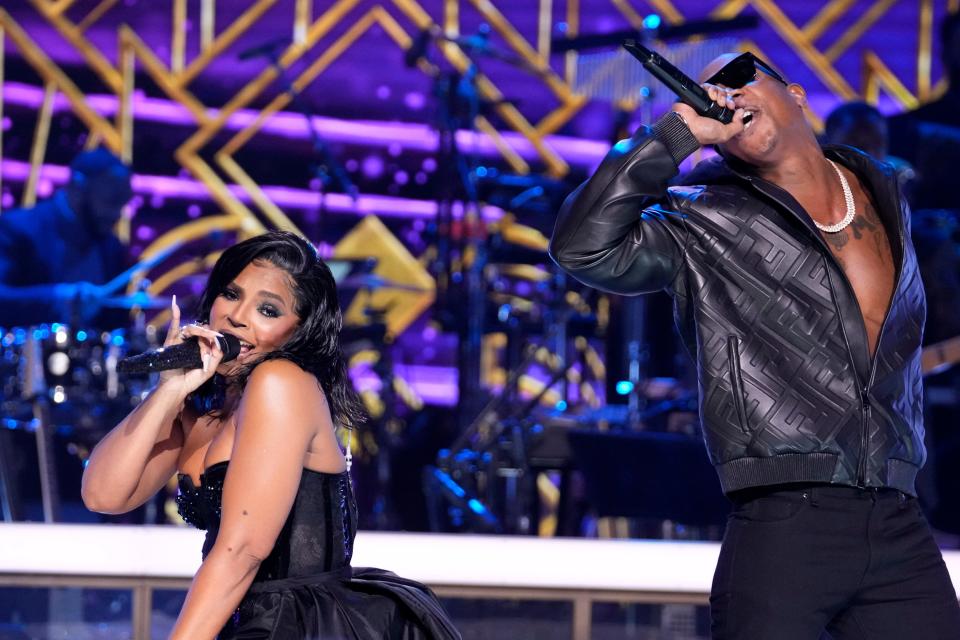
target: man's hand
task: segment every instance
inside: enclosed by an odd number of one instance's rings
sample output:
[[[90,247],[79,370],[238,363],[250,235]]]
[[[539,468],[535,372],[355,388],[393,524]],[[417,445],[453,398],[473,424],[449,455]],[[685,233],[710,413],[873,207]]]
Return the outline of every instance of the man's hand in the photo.
[[[743,116],[745,111],[741,108],[735,110],[733,120],[728,124],[724,124],[717,120],[698,115],[694,109],[685,103],[678,102],[673,105],[672,110],[682,118],[693,135],[701,145],[720,144],[726,142],[744,130]],[[732,90],[725,89],[706,83],[701,85],[718,105],[731,109],[735,109]]]

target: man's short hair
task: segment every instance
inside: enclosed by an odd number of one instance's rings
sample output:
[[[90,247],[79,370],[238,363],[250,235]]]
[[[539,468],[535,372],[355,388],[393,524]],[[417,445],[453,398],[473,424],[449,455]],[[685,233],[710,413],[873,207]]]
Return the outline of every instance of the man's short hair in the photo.
[[[827,117],[825,123],[825,134],[829,140],[846,126],[851,123],[871,121],[872,120],[884,122],[884,116],[877,108],[865,102],[857,101],[851,101],[843,104],[834,109]]]
[[[126,177],[131,175],[130,169],[115,155],[104,147],[99,147],[92,150],[82,152],[75,157],[70,164],[71,176],[73,180],[80,176],[89,179],[108,173],[112,173],[119,177]]]

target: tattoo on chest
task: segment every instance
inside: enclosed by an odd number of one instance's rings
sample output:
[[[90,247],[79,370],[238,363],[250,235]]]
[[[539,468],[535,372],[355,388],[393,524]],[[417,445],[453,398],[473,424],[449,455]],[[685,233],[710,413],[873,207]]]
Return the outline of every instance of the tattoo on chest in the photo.
[[[884,227],[872,205],[865,205],[847,228],[837,233],[821,233],[822,236],[836,256],[842,262],[840,252],[852,241],[867,241],[871,243],[872,248],[880,259],[885,261],[889,259],[891,255],[889,244]]]
[[[882,232],[881,224],[872,207],[867,206],[862,213],[854,218],[849,227],[852,232],[855,239],[860,240],[868,233]]]
[[[835,253],[843,249],[849,241],[848,228],[835,233],[830,233],[822,232],[821,235]]]

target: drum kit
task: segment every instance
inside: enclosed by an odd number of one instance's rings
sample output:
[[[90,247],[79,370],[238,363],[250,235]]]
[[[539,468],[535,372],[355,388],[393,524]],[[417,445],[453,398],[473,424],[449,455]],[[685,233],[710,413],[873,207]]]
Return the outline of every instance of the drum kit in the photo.
[[[155,376],[121,375],[116,367],[123,358],[157,347],[163,334],[146,321],[145,311],[170,308],[170,296],[155,296],[143,291],[124,296],[116,293],[131,275],[151,266],[141,262],[98,288],[104,295],[93,302],[105,311],[128,311],[132,319],[128,327],[108,329],[79,324],[53,322],[32,326],[0,327],[0,466],[0,506],[4,520],[21,520],[25,514],[24,494],[36,494],[26,485],[36,485],[35,466],[40,476],[40,500],[45,522],[61,520],[60,487],[69,484],[72,494],[80,483],[63,483],[57,473],[67,451],[79,470],[95,444],[142,400],[156,382]],[[332,261],[342,295],[385,288],[409,290],[409,286],[372,273],[375,259]],[[32,449],[36,440],[36,465]]]
[[[453,460],[466,459],[472,451],[478,460],[496,459],[500,462],[469,475],[501,475],[527,465],[526,454],[535,426],[509,407],[520,406],[527,415],[559,385],[565,389],[553,406],[563,407],[584,397],[586,383],[569,397],[565,380],[589,375],[590,348],[569,349],[569,343],[602,333],[600,317],[584,304],[572,303],[566,282],[547,258],[547,233],[568,185],[546,177],[506,175],[491,167],[479,167],[469,151],[457,149],[455,130],[470,127],[484,105],[474,85],[479,69],[473,63],[467,73],[452,70],[436,79],[443,115],[438,127],[448,146],[441,149],[441,167],[456,167],[447,183],[459,186],[438,194],[439,221],[435,232],[437,291],[436,315],[444,327],[458,334],[462,352],[457,356],[460,379],[459,420],[463,434],[449,456],[437,461],[441,471],[463,477]],[[171,245],[101,286],[96,303],[103,309],[131,311],[133,326],[106,330],[75,322],[0,328],[0,405],[5,429],[0,429],[0,498],[6,519],[16,507],[9,481],[4,475],[10,453],[2,432],[36,433],[45,520],[57,520],[53,437],[67,433],[80,462],[101,437],[139,403],[156,380],[118,375],[117,363],[125,357],[157,346],[160,339],[154,327],[145,323],[144,312],[169,308],[170,298],[140,292],[125,296],[118,293],[138,273],[147,271],[179,248]],[[360,260],[329,260],[343,301],[354,294],[386,288],[417,292],[421,289],[374,274],[375,258]],[[408,63],[415,64],[429,42],[458,45],[472,57],[496,58],[535,74],[542,73],[522,60],[491,45],[484,29],[471,37],[452,36],[438,31],[421,34],[418,51],[412,51]],[[481,395],[482,341],[491,331],[504,334],[502,391],[487,404]],[[380,310],[370,310],[366,326],[344,328],[345,348],[371,347],[385,356],[380,368],[389,369],[386,327]],[[475,205],[481,201],[510,211],[492,228],[475,231],[453,219],[453,202],[466,199]],[[523,530],[521,513],[500,518],[502,530]],[[526,374],[531,367],[542,369],[547,382],[532,390],[525,387],[534,377]],[[546,349],[550,366],[538,361]],[[506,447],[509,455],[490,456]],[[384,369],[380,377],[390,379],[393,373]],[[378,422],[390,423],[389,413]],[[518,224],[516,214],[528,224]]]
[[[142,310],[131,327],[106,330],[90,327],[77,327],[57,322],[27,327],[0,328],[0,415],[4,416],[0,436],[0,502],[5,520],[20,520],[25,511],[15,474],[18,468],[33,466],[22,458],[24,433],[35,435],[42,511],[45,522],[60,520],[59,484],[56,461],[66,451],[81,465],[96,442],[138,404],[153,382],[145,377],[119,376],[116,364],[127,354],[144,350],[156,345],[155,330],[144,324]],[[140,294],[129,296],[108,296],[98,302],[103,309],[130,310],[166,307],[170,300]]]
[[[109,409],[116,405],[122,416],[138,403],[146,382],[119,376],[116,369],[117,362],[129,352],[146,349],[152,341],[144,330],[119,329],[104,331],[92,329],[73,329],[66,324],[53,323],[26,328],[0,329],[0,372],[3,394],[2,413],[8,419],[16,420],[32,414],[31,404],[40,397],[50,404],[51,416],[58,424],[67,424],[76,429],[99,432]]]

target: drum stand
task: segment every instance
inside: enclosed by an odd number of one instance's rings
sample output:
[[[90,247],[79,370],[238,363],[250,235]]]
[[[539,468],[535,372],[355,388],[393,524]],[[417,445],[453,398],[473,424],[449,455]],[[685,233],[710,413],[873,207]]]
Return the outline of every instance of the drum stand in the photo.
[[[9,439],[10,434],[7,429],[0,428],[0,508],[5,522],[14,522],[22,519],[22,509],[19,499],[19,495],[12,470],[12,458]]]
[[[434,530],[443,530],[438,514],[446,501],[456,507],[469,519],[473,530],[490,533],[530,533],[534,524],[530,516],[537,495],[536,474],[532,471],[528,453],[532,423],[527,419],[551,388],[566,378],[574,362],[566,357],[567,325],[573,316],[573,310],[558,307],[549,313],[549,328],[543,340],[545,346],[528,345],[519,361],[509,372],[501,394],[490,399],[449,449],[438,456],[437,466],[425,472],[425,488],[433,512],[431,525]],[[546,367],[550,376],[538,393],[523,402],[519,388],[520,380],[535,363]],[[558,349],[559,353],[551,351],[550,347]]]
[[[42,345],[30,330],[25,347],[25,354],[23,374],[24,378],[22,397],[31,403],[33,411],[33,426],[35,431],[38,457],[38,466],[44,522],[56,522],[60,516],[60,509],[56,465],[54,456],[53,435],[48,402],[46,395],[46,384],[44,376]]]

